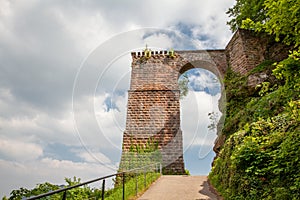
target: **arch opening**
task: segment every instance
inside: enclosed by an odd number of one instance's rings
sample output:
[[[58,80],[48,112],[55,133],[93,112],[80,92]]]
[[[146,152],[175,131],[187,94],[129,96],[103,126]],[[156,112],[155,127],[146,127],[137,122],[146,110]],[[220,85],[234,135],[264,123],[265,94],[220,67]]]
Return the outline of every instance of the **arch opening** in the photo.
[[[187,88],[188,88],[188,92],[186,96],[180,100],[181,126],[183,134],[183,148],[185,168],[190,171],[191,175],[207,175],[211,168],[211,164],[215,156],[215,152],[213,151],[214,143],[216,139],[219,125],[222,114],[220,107],[220,103],[222,98],[224,89],[223,90],[222,78],[219,72],[217,71],[215,66],[208,62],[204,61],[193,61],[195,62],[185,64],[179,71],[178,83],[183,79],[188,79]]]

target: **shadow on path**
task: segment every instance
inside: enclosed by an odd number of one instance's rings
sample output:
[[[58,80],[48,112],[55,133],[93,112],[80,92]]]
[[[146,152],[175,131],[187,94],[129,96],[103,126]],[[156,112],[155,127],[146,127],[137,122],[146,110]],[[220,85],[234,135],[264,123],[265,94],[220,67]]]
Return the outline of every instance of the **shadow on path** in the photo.
[[[198,191],[200,192],[199,193],[210,197],[213,200],[223,200],[223,199],[217,192],[213,186],[212,186],[208,180],[204,181],[202,181],[204,182],[200,185],[202,189]],[[196,199],[199,200],[201,199]]]
[[[138,200],[178,200],[176,199],[183,200],[223,200],[215,191],[208,181],[206,176],[194,176],[166,175],[161,177],[155,182],[151,186]]]

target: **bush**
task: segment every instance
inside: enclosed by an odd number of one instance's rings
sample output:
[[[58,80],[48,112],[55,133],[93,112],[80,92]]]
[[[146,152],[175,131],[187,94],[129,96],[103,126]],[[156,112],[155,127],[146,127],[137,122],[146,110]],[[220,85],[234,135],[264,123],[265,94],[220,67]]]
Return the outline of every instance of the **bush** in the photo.
[[[234,76],[230,70],[227,75],[225,84],[228,83],[226,90],[230,97],[227,106],[227,113],[223,133],[227,135],[227,139],[215,162],[209,177],[212,183],[222,195],[226,199],[300,199],[300,161],[299,159],[300,151],[300,71],[300,61],[291,57],[273,66],[273,72],[276,77],[284,82],[273,90],[267,91],[261,96],[253,96],[246,94],[247,88],[245,88],[245,76]],[[252,70],[254,72],[271,69],[259,66],[259,69]],[[239,88],[244,91],[237,91],[233,88]]]

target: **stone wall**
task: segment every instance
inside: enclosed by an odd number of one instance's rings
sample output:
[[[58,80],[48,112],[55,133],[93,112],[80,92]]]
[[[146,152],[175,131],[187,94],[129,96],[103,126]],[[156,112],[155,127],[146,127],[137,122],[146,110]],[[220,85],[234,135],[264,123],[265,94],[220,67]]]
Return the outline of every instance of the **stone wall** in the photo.
[[[241,74],[245,74],[250,70],[252,69],[264,60],[264,55],[260,52],[264,52],[266,46],[262,44],[259,37],[254,37],[252,31],[251,33],[247,31],[242,30],[238,30],[234,35],[226,47],[226,50],[228,62],[233,71],[237,72]]]
[[[228,65],[233,69],[233,71],[237,72],[241,74],[245,74],[254,68],[263,61],[266,60],[280,61],[288,56],[288,51],[292,48],[283,44],[278,42],[275,42],[274,37],[264,34],[260,34],[247,30],[239,29],[234,35],[226,47],[227,61]]]

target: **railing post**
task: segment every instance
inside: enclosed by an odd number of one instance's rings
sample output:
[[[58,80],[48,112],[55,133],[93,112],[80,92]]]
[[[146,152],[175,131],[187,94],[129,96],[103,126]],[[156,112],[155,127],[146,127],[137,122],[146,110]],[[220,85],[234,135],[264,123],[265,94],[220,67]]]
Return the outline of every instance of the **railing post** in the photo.
[[[146,170],[144,168],[144,188],[146,188]]]
[[[136,197],[138,193],[138,173],[135,173],[136,177]]]
[[[159,166],[160,164],[160,175],[162,175],[162,164],[160,162]]]
[[[67,191],[64,191],[63,195],[62,200],[66,200],[66,195]]]
[[[102,200],[104,200],[105,186],[105,179],[103,179],[102,186]]]
[[[124,171],[122,175],[123,175],[122,183],[123,187],[122,195],[122,199],[125,200],[125,173]]]

